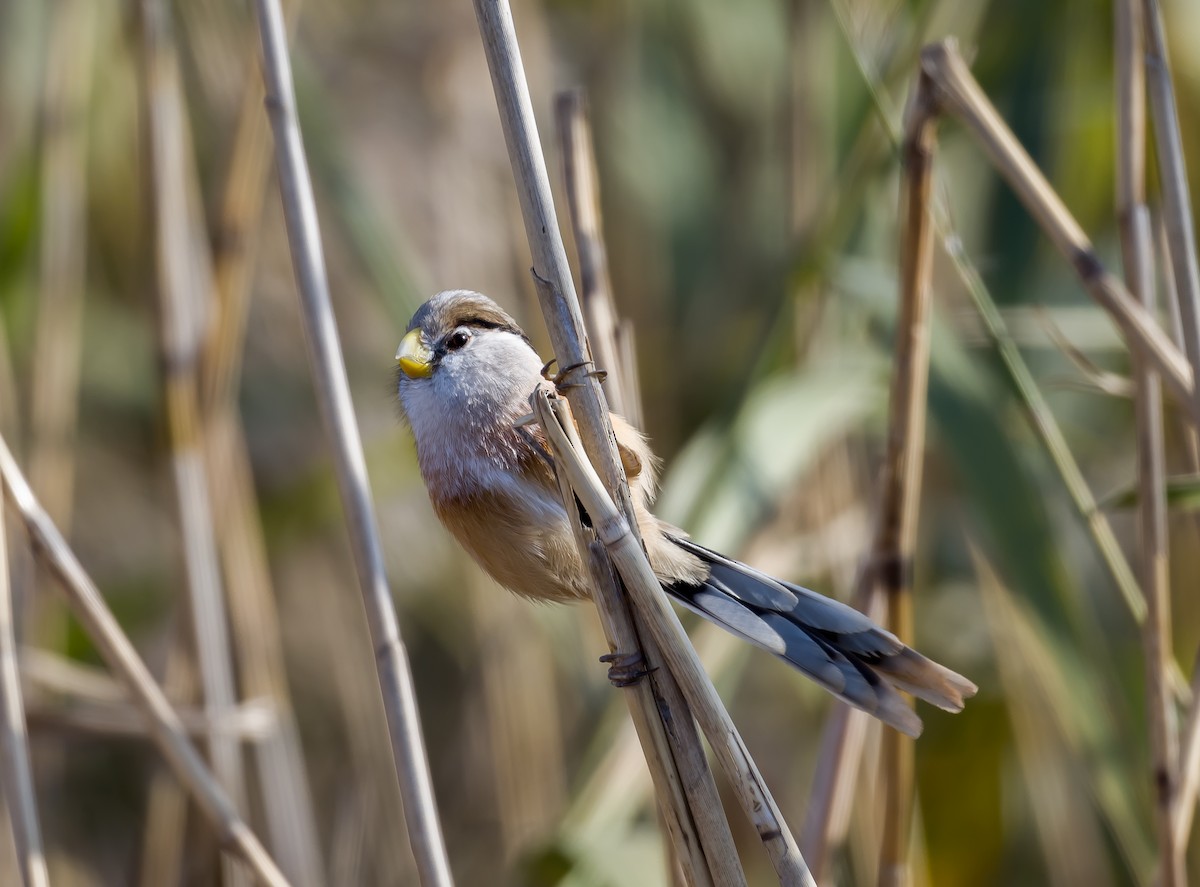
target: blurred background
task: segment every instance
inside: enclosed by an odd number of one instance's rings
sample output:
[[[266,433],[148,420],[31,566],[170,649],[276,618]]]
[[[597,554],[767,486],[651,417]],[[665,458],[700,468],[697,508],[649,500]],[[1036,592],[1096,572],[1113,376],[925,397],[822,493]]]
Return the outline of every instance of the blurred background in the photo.
[[[394,782],[370,647],[326,442],[314,399],[261,101],[253,9],[243,1],[4,0],[0,12],[0,431],[152,668],[183,706],[198,710],[193,621],[175,481],[183,457],[170,429],[162,369],[199,352],[201,411],[235,443],[206,459],[230,636],[249,817],[271,846],[301,862],[300,884],[416,884]],[[582,85],[590,98],[615,303],[635,325],[646,429],[667,464],[658,512],[708,545],[826,593],[846,598],[870,536],[885,418],[897,284],[898,125],[923,43],[954,34],[983,86],[1113,268],[1119,270],[1114,205],[1113,22],[1108,3],[944,0],[519,1],[514,12],[554,186],[563,184],[552,110],[555,90]],[[337,314],[404,638],[409,647],[448,849],[459,884],[666,884],[666,866],[644,765],[598,655],[606,650],[591,608],[536,605],[509,596],[481,575],[433,519],[394,396],[393,351],[414,308],[441,288],[478,288],[510,308],[549,357],[528,270],[530,259],[471,4],[345,0],[297,9],[293,64]],[[919,885],[1149,885],[1155,852],[1141,644],[1137,625],[1066,484],[1028,420],[1028,402],[999,356],[979,308],[998,311],[1131,564],[1134,560],[1134,428],[1127,356],[1117,334],[959,126],[943,124],[936,184],[950,236],[935,257],[935,323],[916,597],[918,647],[977,682],[981,692],[957,717],[922,707],[927,730],[917,745]],[[31,738],[52,882],[57,885],[222,883],[210,829],[186,802],[10,519]],[[716,683],[795,832],[804,822],[822,727],[837,702],[769,656],[696,631]],[[1200,4],[1163,0],[1185,146],[1196,183],[1200,152]],[[874,884],[881,811],[871,728],[844,845],[829,860],[828,884]],[[1175,653],[1187,674],[1200,638],[1198,524],[1184,506],[1172,515]],[[191,253],[191,301],[170,308],[156,242],[168,190]],[[147,94],[177,101],[184,139],[175,154],[151,142]],[[752,884],[771,883],[771,871],[748,825],[730,808]],[[1179,422],[1168,408],[1168,469],[1188,471]],[[8,828],[0,839],[3,883],[16,883]]]

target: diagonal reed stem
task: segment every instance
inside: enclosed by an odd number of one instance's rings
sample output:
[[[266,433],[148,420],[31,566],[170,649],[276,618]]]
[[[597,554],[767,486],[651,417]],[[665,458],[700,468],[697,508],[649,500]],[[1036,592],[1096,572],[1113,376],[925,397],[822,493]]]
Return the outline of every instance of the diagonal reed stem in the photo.
[[[352,548],[375,657],[411,847],[423,887],[448,887],[453,883],[440,826],[421,730],[411,671],[390,593],[365,462],[332,307],[313,193],[298,121],[285,24],[279,0],[256,0],[255,6],[262,45],[266,105],[274,134],[276,163],[294,269],[301,300],[310,364],[322,417],[333,451],[335,472],[351,538]]]
[[[687,711],[687,704],[673,676],[656,670],[648,681],[625,694],[637,738],[647,737],[646,752],[656,759],[648,762],[656,797],[669,798],[670,804],[659,804],[660,821],[669,837],[667,863],[670,878],[691,885],[702,883],[732,884],[745,882],[733,839],[692,718],[659,718],[660,705],[671,711]],[[611,293],[599,203],[599,187],[585,97],[580,88],[559,93],[555,108],[571,222],[580,263],[582,305],[588,341],[606,375],[604,386],[612,408],[639,427],[642,420],[634,357],[621,347],[622,336]],[[648,662],[659,663],[663,659],[652,638],[639,637],[631,612],[623,605],[621,587],[602,550],[591,551],[594,537],[573,518],[579,549],[589,550],[594,583],[607,583],[608,591],[595,597],[602,608],[610,608],[602,619],[612,651],[641,648]],[[569,486],[563,486],[564,502],[569,496]]]
[[[36,553],[57,580],[78,619],[106,663],[126,683],[145,716],[153,738],[172,769],[189,790],[213,828],[220,844],[238,854],[263,883],[277,887],[289,884],[206,766],[187,736],[182,722],[145,666],[96,587],[32,491],[4,441],[0,439],[0,474],[6,498],[13,504],[24,523]]]
[[[1134,299],[1122,283],[1104,269],[1086,235],[986,97],[965,64],[953,39],[926,47],[921,56],[922,71],[932,79],[940,112],[954,115],[971,131],[995,166],[1050,239],[1074,267],[1086,289],[1122,330],[1130,350],[1146,359],[1158,373],[1192,423],[1200,428],[1200,402],[1195,399],[1191,366],[1148,310]]]
[[[671,609],[642,547],[626,518],[619,512],[578,442],[570,437],[574,425],[570,413],[560,401],[553,402],[543,388],[533,394],[534,411],[547,435],[557,469],[565,474],[571,488],[590,517],[598,538],[605,546],[651,636],[658,644],[669,668],[676,678],[739,802],[770,855],[782,885],[816,885],[754,761],[698,659],[675,612]]]
[[[556,357],[561,368],[594,366],[551,195],[545,161],[541,151],[510,8],[503,0],[475,0],[475,11],[492,80],[534,264],[533,276]],[[715,800],[715,787],[675,675],[664,669],[626,695],[677,857],[687,868],[685,875],[736,884],[743,880],[722,808]],[[636,527],[626,481],[616,449],[606,401],[595,374],[579,373],[580,384],[570,390],[588,456],[597,466],[630,522]],[[580,551],[594,576],[594,596],[612,653],[643,655],[652,668],[660,664],[652,641],[611,578],[612,567],[596,561],[589,550]]]

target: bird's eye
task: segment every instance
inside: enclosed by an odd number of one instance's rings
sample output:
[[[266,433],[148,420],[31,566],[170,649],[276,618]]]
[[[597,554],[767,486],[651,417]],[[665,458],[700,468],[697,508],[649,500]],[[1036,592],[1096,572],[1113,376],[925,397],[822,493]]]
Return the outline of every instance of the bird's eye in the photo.
[[[471,334],[464,330],[457,330],[446,339],[445,346],[450,351],[458,350],[465,346],[471,339]]]

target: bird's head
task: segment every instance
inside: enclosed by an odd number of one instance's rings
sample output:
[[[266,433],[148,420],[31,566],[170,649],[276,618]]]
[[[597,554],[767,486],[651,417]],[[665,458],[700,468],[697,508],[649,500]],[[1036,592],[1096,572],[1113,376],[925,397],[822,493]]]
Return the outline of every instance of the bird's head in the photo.
[[[541,379],[542,362],[516,321],[488,297],[465,289],[440,292],[422,305],[414,315],[395,355],[398,366],[398,393],[403,410],[413,430],[420,451],[435,447],[464,451],[489,445],[488,434],[506,429],[529,410],[528,398]]]

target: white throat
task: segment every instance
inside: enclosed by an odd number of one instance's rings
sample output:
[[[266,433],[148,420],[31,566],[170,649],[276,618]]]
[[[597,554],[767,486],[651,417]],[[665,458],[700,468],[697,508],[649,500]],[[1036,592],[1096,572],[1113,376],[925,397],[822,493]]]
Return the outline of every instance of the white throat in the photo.
[[[530,444],[513,424],[530,410],[529,396],[540,382],[542,361],[522,338],[506,330],[481,330],[463,350],[446,353],[431,376],[423,379],[400,378],[399,396],[416,441],[419,464],[428,489],[435,498],[464,498],[480,490],[507,486],[509,473],[524,458],[529,458]]]

